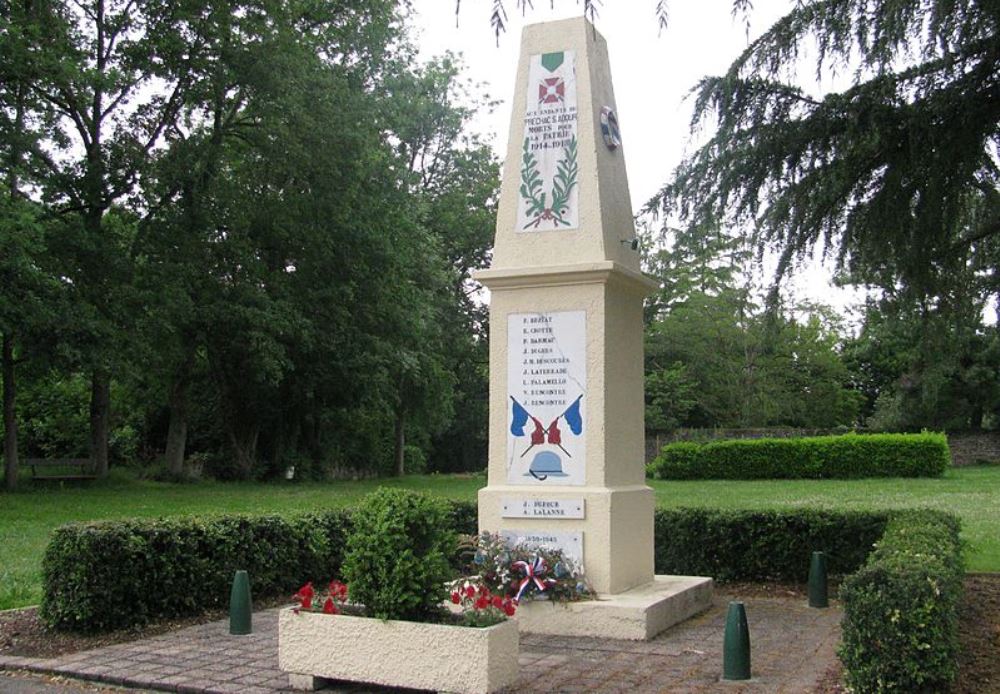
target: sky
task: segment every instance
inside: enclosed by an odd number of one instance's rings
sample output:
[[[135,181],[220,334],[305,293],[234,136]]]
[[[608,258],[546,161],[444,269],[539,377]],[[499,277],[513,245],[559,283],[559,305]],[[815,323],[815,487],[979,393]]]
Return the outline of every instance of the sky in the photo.
[[[690,134],[692,101],[687,95],[702,77],[723,72],[753,39],[794,6],[794,0],[756,0],[749,17],[731,15],[732,0],[669,0],[669,26],[661,32],[655,19],[656,0],[606,0],[598,6],[597,29],[607,40],[633,208],[637,212],[668,179],[672,171],[698,143]],[[506,0],[509,22],[497,45],[490,22],[490,0],[463,0],[457,28],[454,0],[414,0],[414,33],[423,59],[449,51],[462,54],[466,77],[479,84],[491,99],[502,101],[493,113],[480,115],[473,127],[491,140],[498,157],[505,158],[521,31],[524,24],[581,15],[583,3],[576,0],[554,0],[554,9],[548,0],[534,0],[534,8],[522,17],[515,0]],[[818,260],[806,264],[790,282],[795,297],[827,303],[842,311],[862,298],[860,293],[830,286],[830,273]],[[815,84],[817,92],[825,85]]]

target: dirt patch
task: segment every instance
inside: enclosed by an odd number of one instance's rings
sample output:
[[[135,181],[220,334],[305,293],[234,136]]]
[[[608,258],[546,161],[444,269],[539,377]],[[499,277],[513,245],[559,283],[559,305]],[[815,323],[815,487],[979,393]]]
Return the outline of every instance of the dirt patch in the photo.
[[[38,616],[36,607],[0,612],[0,655],[47,658],[143,639],[191,626],[226,618],[227,612],[220,610],[209,611],[198,616],[157,622],[149,625],[100,634],[81,634],[48,630]],[[258,610],[289,604],[289,599],[274,599],[265,601],[255,601],[253,609]]]
[[[963,602],[960,608],[959,629],[959,672],[952,694],[983,694],[1000,692],[1000,574],[971,574],[966,577]]]

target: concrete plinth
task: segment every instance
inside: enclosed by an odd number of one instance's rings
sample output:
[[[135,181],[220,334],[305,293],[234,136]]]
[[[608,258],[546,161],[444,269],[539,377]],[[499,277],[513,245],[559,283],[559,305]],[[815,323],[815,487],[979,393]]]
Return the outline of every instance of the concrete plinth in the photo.
[[[556,635],[610,638],[630,640],[649,640],[666,629],[710,608],[713,594],[713,582],[711,578],[657,575],[652,582],[621,593],[604,596],[596,600],[567,603],[555,603],[547,601],[526,601],[519,606],[516,616],[521,632]]]

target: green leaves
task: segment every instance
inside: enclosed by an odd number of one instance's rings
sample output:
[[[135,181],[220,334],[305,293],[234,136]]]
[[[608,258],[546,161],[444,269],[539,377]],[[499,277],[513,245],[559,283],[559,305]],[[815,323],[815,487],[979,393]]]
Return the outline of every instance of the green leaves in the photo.
[[[437,614],[446,595],[445,583],[450,577],[449,559],[455,552],[455,537],[449,523],[443,503],[423,494],[405,490],[382,488],[365,498],[353,516],[354,528],[348,539],[343,571],[353,599],[365,605],[371,617],[420,621],[430,619]]]
[[[896,514],[890,520],[882,537],[863,568],[845,581],[840,592],[845,611],[843,642],[838,653],[844,665],[846,682],[855,690],[876,693],[901,691],[914,692],[947,691],[956,674],[958,606],[961,598],[964,570],[958,520],[953,516],[935,511],[923,510]]]
[[[688,442],[668,444],[647,468],[647,473],[659,479],[854,479],[870,477],[940,477],[952,462],[945,434],[922,433],[918,434],[873,434],[774,439],[770,438],[722,440],[700,444]]]
[[[780,253],[779,276],[788,272],[795,260],[822,248],[856,281],[893,289],[898,281],[919,295],[933,295],[970,249],[978,253],[994,245],[1000,226],[997,171],[991,152],[1000,140],[1000,97],[989,86],[1000,38],[993,10],[980,3],[844,0],[801,2],[734,61],[725,75],[707,78],[697,85],[694,124],[713,122],[716,130],[709,141],[682,164],[651,204],[695,223],[713,221],[748,228],[757,247]],[[854,82],[842,91],[814,97],[800,87],[794,77],[802,47],[813,40],[818,46],[817,73],[854,70]]]

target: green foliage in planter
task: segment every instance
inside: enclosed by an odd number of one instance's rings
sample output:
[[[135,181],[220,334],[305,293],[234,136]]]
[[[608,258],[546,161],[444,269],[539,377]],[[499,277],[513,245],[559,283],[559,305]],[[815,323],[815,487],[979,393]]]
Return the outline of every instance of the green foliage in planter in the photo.
[[[827,555],[829,572],[837,576],[852,572],[862,565],[886,526],[888,514],[873,512],[840,512],[803,509],[786,511],[728,511],[696,508],[657,509],[654,518],[655,566],[657,574],[710,576],[720,581],[759,581],[772,580],[804,582],[807,577],[810,556],[813,551],[824,551]]]
[[[871,477],[939,477],[951,463],[946,435],[936,433],[916,434],[876,434],[809,437],[780,439],[774,438],[725,440],[705,443],[679,442],[667,445],[647,467],[647,475],[659,479],[848,479]]]
[[[843,640],[839,653],[845,668],[846,681],[854,691],[876,694],[887,692],[927,693],[947,691],[956,673],[958,604],[960,600],[964,573],[958,519],[948,514],[934,511],[917,511],[894,514],[882,538],[864,566],[844,582],[840,594],[844,607]]]
[[[343,567],[343,575],[350,588],[351,599],[365,605],[371,615],[383,619],[426,621],[440,612],[440,605],[446,597],[445,584],[452,576],[449,560],[456,552],[456,537],[449,525],[448,509],[443,502],[422,493],[399,489],[381,488],[366,497],[353,515],[353,529],[348,538]]]
[[[44,591],[40,615],[49,626],[66,630],[93,632],[125,628],[154,620],[195,614],[226,605],[234,572],[240,568],[249,571],[254,597],[269,597],[292,593],[307,576],[330,578],[338,572],[343,554],[343,539],[350,520],[349,512],[341,510],[318,514],[291,516],[236,516],[159,520],[132,520],[66,525],[55,531],[43,559]]]

